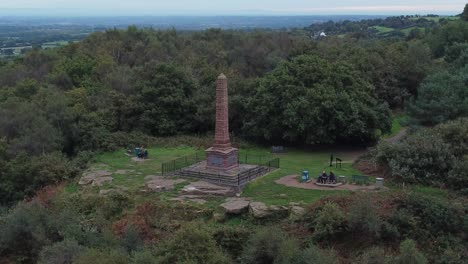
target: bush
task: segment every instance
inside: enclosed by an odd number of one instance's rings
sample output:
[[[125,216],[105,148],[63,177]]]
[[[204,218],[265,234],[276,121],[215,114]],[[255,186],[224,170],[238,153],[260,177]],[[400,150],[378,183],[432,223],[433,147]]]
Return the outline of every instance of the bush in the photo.
[[[242,253],[243,246],[248,240],[250,234],[250,230],[240,227],[236,227],[224,226],[214,232],[214,237],[218,245],[220,245],[226,252],[230,254],[233,259],[237,259]]]
[[[392,177],[397,180],[409,183],[435,184],[441,182],[443,182],[454,161],[454,157],[449,146],[438,136],[425,129],[415,134],[410,136],[402,142],[393,144],[392,143],[382,142],[377,146],[377,153],[376,158],[379,164],[387,166]]]
[[[316,263],[325,264],[337,264],[339,263],[338,258],[335,251],[331,250],[323,250],[312,244],[307,248],[305,249],[297,262],[297,264],[318,264]]]
[[[217,245],[209,231],[199,225],[192,224],[188,224],[182,227],[175,235],[175,236],[161,244],[158,253],[158,263],[164,264],[165,263],[169,264],[176,263],[199,263],[214,264],[231,263],[229,259],[221,250]]]
[[[157,262],[156,256],[152,254],[149,250],[145,250],[141,251],[137,251],[133,253],[131,264],[159,264],[159,262]]]
[[[0,255],[10,256],[16,258],[21,263],[29,263],[37,259],[39,253],[43,247],[51,244],[60,239],[59,233],[55,226],[53,218],[45,208],[35,201],[31,203],[20,203],[7,214],[0,218]]]
[[[76,241],[72,240],[65,240],[54,244],[50,246],[44,247],[40,253],[38,264],[72,264],[77,257],[86,249],[79,245]]]
[[[466,156],[461,160],[457,160],[454,164],[452,170],[448,173],[447,182],[448,180],[447,185],[456,190],[468,190],[468,156]]]
[[[409,264],[407,263],[416,264],[425,264],[427,263],[427,259],[417,250],[415,242],[412,240],[407,239],[400,244],[400,253],[395,259],[392,263],[399,264]]]
[[[386,255],[385,251],[381,248],[375,247],[373,247],[367,250],[357,258],[356,263],[361,264],[390,264],[390,258]]]
[[[347,216],[348,225],[351,231],[355,233],[359,233],[362,237],[368,237],[372,239],[380,238],[382,229],[382,226],[384,223],[380,218],[377,213],[376,208],[370,197],[363,196],[352,203]]]
[[[418,220],[418,224],[413,224],[413,226],[426,230],[433,236],[442,235],[449,233],[456,234],[463,231],[463,225],[465,213],[462,208],[458,207],[454,204],[434,198],[411,193],[408,198],[400,202],[398,209],[403,209],[415,216],[410,219]]]
[[[129,264],[130,260],[129,256],[124,252],[122,251],[109,249],[109,250],[90,249],[78,256],[74,264],[88,264],[92,263],[107,264]]]
[[[300,253],[298,247],[298,243],[294,240],[288,237],[283,231],[276,227],[264,227],[252,235],[244,246],[244,250],[242,256],[242,263],[249,264],[284,264],[291,263],[297,259]]]
[[[331,239],[335,237],[345,231],[346,227],[346,222],[345,224],[346,219],[344,214],[341,210],[336,204],[328,202],[323,207],[318,213],[318,215],[314,222],[314,238],[320,240],[326,240]]]

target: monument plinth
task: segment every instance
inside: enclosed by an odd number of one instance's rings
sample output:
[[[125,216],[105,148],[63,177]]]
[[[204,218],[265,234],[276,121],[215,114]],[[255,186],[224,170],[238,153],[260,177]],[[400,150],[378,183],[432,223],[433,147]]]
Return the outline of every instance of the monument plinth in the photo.
[[[238,149],[231,147],[229,132],[228,97],[228,91],[227,78],[223,73],[217,78],[216,95],[216,113],[215,136],[214,143],[212,147],[206,150],[206,165],[207,169],[223,171],[231,170],[237,168],[238,168]]]

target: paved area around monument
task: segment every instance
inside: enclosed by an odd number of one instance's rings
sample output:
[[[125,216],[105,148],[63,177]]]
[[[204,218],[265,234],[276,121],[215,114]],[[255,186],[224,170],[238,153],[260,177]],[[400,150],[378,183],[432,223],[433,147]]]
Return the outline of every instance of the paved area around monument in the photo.
[[[182,170],[198,173],[204,173],[223,176],[235,176],[238,174],[251,169],[258,167],[257,165],[239,164],[238,168],[226,171],[209,169],[206,165],[206,161],[202,161],[191,166],[185,168]]]
[[[311,180],[313,181],[302,183],[298,181],[298,175],[290,175],[281,178],[275,181],[275,183],[291,187],[302,188],[302,189],[321,190],[326,190],[330,191],[339,190],[349,191],[368,190],[375,190],[377,189],[374,184],[369,185],[369,186],[349,184],[345,184],[337,187],[332,188],[330,187],[324,187],[316,185],[314,179]]]

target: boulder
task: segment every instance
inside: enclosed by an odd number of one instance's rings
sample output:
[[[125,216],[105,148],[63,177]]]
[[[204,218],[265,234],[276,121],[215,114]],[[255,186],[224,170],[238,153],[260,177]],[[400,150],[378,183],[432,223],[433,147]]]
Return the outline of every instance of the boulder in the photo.
[[[300,217],[304,215],[305,213],[305,209],[303,207],[297,206],[291,206],[290,209],[290,216],[293,217]]]
[[[184,187],[182,190],[183,193],[191,195],[198,195],[219,196],[231,196],[235,195],[235,193],[233,189],[229,187],[221,186],[202,181],[198,181],[190,184]]]
[[[254,218],[263,218],[271,214],[268,207],[263,203],[261,202],[251,202],[249,206],[249,210],[250,212]]]
[[[79,182],[80,185],[84,185],[93,184],[93,186],[95,186],[94,182],[99,178],[107,177],[104,181],[108,180],[108,177],[113,178],[111,177],[112,173],[106,170],[98,170],[96,171],[90,171],[83,173],[83,174]]]
[[[174,185],[180,183],[184,182],[186,180],[180,179],[170,179],[162,177],[156,176],[147,177],[145,178],[149,180],[146,182],[146,186],[149,190],[158,192],[161,191],[165,191],[174,189]]]
[[[106,176],[104,177],[99,177],[93,180],[92,185],[93,186],[101,186],[105,183],[108,182],[112,182],[113,178],[114,177]]]
[[[220,205],[225,211],[226,214],[240,214],[246,211],[249,206],[249,201],[243,198],[233,198],[231,199],[227,199],[226,202]]]

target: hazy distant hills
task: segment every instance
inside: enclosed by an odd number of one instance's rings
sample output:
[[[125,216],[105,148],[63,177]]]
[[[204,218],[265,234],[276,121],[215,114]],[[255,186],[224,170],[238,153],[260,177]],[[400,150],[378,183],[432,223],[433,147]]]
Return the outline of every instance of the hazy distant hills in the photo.
[[[109,16],[99,17],[63,17],[29,16],[0,16],[0,25],[7,26],[19,26],[76,25],[111,28],[125,28],[130,25],[135,25],[145,27],[151,27],[161,29],[174,28],[180,30],[200,30],[210,28],[235,29],[251,29],[255,28],[274,29],[302,28],[317,23],[323,23],[329,21],[345,21],[343,20],[357,21],[365,19],[382,18],[385,16],[352,15],[308,16],[250,16],[246,15],[244,16],[144,16],[140,17],[134,16],[123,16],[113,17]]]

